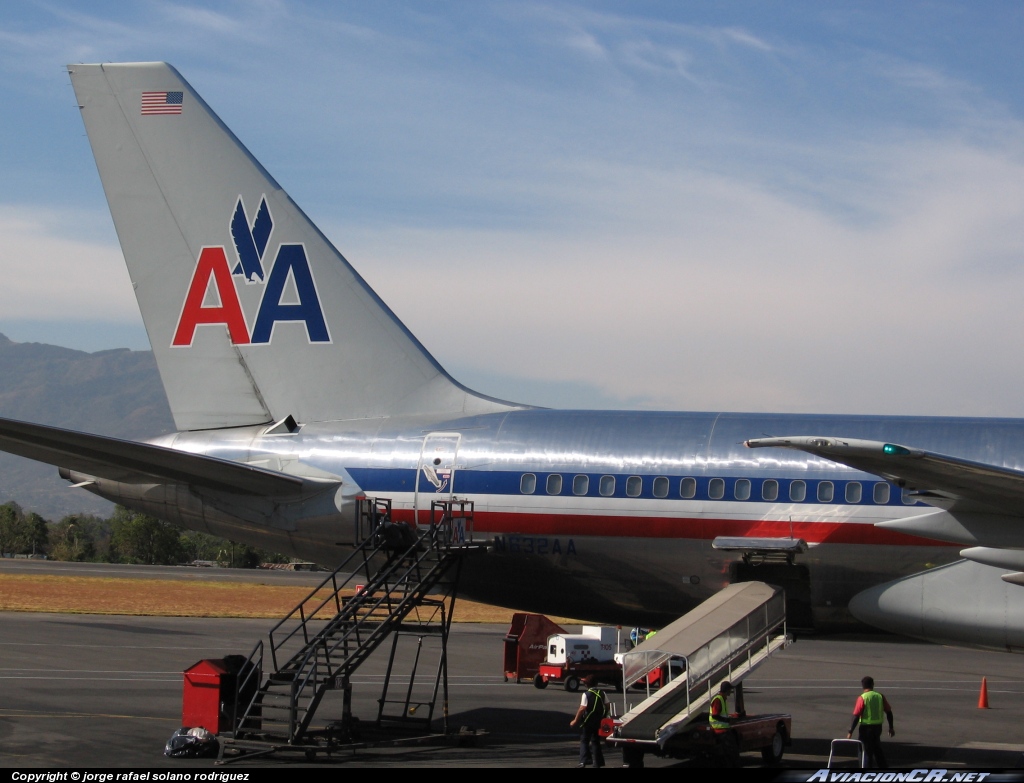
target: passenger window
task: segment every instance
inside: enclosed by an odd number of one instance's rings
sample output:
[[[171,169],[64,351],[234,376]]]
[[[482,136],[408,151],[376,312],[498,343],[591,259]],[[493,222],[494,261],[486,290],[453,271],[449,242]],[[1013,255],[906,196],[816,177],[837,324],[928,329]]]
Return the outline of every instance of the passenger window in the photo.
[[[656,477],[653,482],[653,495],[657,498],[663,498],[667,497],[669,490],[669,481],[667,477]]]
[[[803,502],[806,497],[806,485],[804,481],[800,480],[791,481],[789,492],[790,500],[794,502]]]
[[[860,503],[862,498],[862,486],[860,482],[850,482],[846,485],[845,494],[846,503],[855,504]]]
[[[573,480],[573,494],[575,495],[582,496],[587,494],[589,487],[589,477],[585,475],[576,475]]]
[[[689,478],[683,478],[680,483],[680,496],[683,498],[691,498],[695,497],[696,491],[696,479],[688,477]]]
[[[536,475],[531,473],[525,473],[521,478],[520,490],[522,494],[533,494],[536,489]]]
[[[740,479],[736,481],[734,488],[734,495],[736,500],[747,500],[750,498],[751,486],[750,480],[746,479]]]
[[[765,480],[762,486],[762,499],[766,501],[776,501],[778,497],[779,486],[777,481],[773,479]]]
[[[874,503],[883,505],[888,503],[890,499],[890,485],[886,482],[879,482],[874,485],[873,492],[873,499]]]
[[[832,482],[828,481],[823,481],[818,483],[817,492],[817,498],[820,503],[831,503],[834,496],[834,486]]]
[[[724,497],[725,489],[725,483],[724,479],[718,478],[714,478],[709,482],[708,495],[710,499],[720,499]]]
[[[906,505],[913,505],[917,502],[916,498],[912,497],[911,494],[912,490],[904,489],[902,491],[902,502]]]
[[[550,495],[559,495],[562,490],[562,476],[559,474],[550,474],[547,479],[546,486],[546,492]]]
[[[599,487],[600,494],[607,497],[613,495],[615,491],[615,477],[613,476],[606,475],[601,477]]]
[[[637,476],[632,476],[627,479],[626,486],[626,494],[630,497],[638,497],[642,491],[642,478]]]

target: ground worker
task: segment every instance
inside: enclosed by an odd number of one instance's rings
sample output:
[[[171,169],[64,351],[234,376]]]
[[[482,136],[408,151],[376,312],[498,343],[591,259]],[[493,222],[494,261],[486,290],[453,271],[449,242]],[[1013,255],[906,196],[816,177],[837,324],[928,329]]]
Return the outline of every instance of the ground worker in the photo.
[[[863,691],[856,701],[853,713],[853,721],[846,738],[851,739],[853,729],[859,725],[858,739],[862,742],[864,749],[863,763],[866,768],[887,769],[887,762],[881,744],[883,712],[888,721],[888,733],[891,738],[895,735],[892,709],[885,697],[874,690],[873,677],[867,676],[861,680]]]
[[[717,733],[722,733],[730,728],[730,719],[727,700],[734,690],[730,681],[726,680],[721,683],[719,692],[711,701],[709,716],[709,722],[712,729]]]
[[[608,701],[604,692],[597,688],[598,678],[594,675],[588,675],[585,680],[587,688],[582,697],[580,706],[570,726],[582,725],[582,730],[580,744],[579,767],[585,767],[592,762],[597,769],[605,765],[599,732],[602,719],[606,716]]]

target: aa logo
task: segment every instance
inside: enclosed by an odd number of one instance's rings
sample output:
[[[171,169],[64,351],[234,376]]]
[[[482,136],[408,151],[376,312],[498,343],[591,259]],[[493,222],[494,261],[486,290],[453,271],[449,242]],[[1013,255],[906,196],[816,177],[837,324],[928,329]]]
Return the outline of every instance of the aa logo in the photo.
[[[240,196],[229,226],[238,262],[231,266],[224,246],[204,247],[201,251],[184,302],[172,342],[172,346],[191,346],[198,326],[215,324],[225,327],[233,344],[266,344],[271,341],[275,324],[280,322],[303,323],[310,343],[329,343],[330,339],[318,293],[310,268],[304,245],[280,243],[268,274],[264,265],[273,227],[273,220],[264,195],[253,221],[249,221],[243,202]],[[260,285],[264,287],[255,319],[250,330],[239,300],[236,279],[244,285]]]

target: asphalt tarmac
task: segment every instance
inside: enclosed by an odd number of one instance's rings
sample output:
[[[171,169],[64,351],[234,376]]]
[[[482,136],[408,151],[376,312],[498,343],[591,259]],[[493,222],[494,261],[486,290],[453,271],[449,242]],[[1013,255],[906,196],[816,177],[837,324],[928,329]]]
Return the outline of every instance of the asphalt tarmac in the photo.
[[[164,744],[181,723],[182,671],[200,659],[247,653],[273,623],[269,621],[11,613],[0,613],[0,766],[11,768],[214,768],[211,760],[174,760],[162,756]],[[827,761],[831,739],[845,736],[862,675],[869,674],[894,706],[897,736],[884,742],[891,766],[1024,769],[1024,659],[1010,654],[949,648],[874,635],[802,638],[772,658],[745,682],[747,712],[785,712],[793,714],[793,744],[783,760],[783,767],[820,768]],[[567,726],[581,697],[554,686],[540,691],[528,683],[503,682],[502,651],[505,625],[454,624],[450,642],[450,728],[470,727],[484,734],[469,748],[448,744],[368,749],[314,760],[312,766],[574,767],[579,735]],[[378,652],[355,679],[354,712],[366,721],[375,719],[387,654]],[[233,767],[310,765],[303,757],[239,761]],[[981,677],[987,677],[990,710],[977,709]],[[762,765],[758,753],[747,753],[742,762],[750,768]],[[321,713],[327,719],[340,705],[325,700]],[[651,759],[648,766],[680,765],[679,761]],[[238,576],[263,581],[265,573]]]
[[[160,566],[52,561],[21,558],[0,558],[0,574],[25,575],[62,575],[78,577],[179,580],[186,581],[219,581],[253,583],[258,582],[283,586],[296,585],[314,587],[322,582],[329,572],[295,571],[279,569],[255,569],[179,566]]]

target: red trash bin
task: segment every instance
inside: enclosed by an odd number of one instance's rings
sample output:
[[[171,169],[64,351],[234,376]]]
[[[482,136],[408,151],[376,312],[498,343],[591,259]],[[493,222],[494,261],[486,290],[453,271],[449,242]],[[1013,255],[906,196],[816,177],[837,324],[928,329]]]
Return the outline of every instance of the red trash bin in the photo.
[[[200,661],[184,671],[182,726],[190,728],[200,726],[215,734],[230,730],[231,717],[224,715],[223,704],[233,702],[235,678],[225,665],[223,660],[209,659]]]

